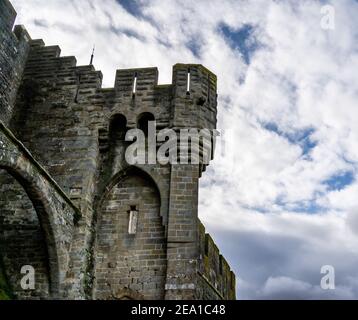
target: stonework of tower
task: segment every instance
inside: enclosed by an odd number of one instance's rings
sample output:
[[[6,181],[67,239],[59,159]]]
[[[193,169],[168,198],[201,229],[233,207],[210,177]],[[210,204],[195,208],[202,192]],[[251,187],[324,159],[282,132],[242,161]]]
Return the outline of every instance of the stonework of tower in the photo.
[[[202,164],[158,164],[128,165],[123,154],[128,144],[123,138],[127,130],[135,128],[143,121],[155,119],[158,129],[169,128],[177,131],[182,128],[215,129],[217,107],[216,76],[201,65],[176,64],[173,68],[172,85],[158,85],[158,68],[117,70],[114,88],[102,89],[102,74],[91,65],[77,67],[75,57],[61,57],[59,46],[46,46],[42,40],[33,40],[22,26],[13,27],[16,13],[8,0],[0,0],[0,298],[35,299],[235,299],[235,275],[198,218],[198,193],[199,179],[206,165]],[[26,265],[35,269],[35,289],[26,291],[20,286],[21,268]],[[137,224],[133,233],[128,230],[132,213],[136,214]],[[186,91],[189,71],[190,75],[190,91]],[[132,88],[135,80],[136,86],[135,95]]]

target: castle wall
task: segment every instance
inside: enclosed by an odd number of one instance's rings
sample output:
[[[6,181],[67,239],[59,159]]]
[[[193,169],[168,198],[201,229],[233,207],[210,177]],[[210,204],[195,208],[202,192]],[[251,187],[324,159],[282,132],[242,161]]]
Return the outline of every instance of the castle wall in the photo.
[[[144,68],[117,70],[113,88],[102,88],[102,74],[91,66],[77,66],[75,57],[61,57],[59,46],[45,46],[42,40],[31,40],[21,27],[15,28],[15,34],[11,30],[16,14],[7,0],[0,0],[2,35],[7,40],[0,43],[0,59],[1,67],[0,98],[2,119],[68,196],[82,213],[82,218],[75,229],[69,250],[70,260],[66,274],[68,293],[67,298],[81,298],[84,291],[87,298],[121,298],[182,299],[235,298],[233,275],[210,238],[206,237],[198,218],[198,180],[207,164],[168,165],[152,164],[138,165],[134,171],[126,162],[124,156],[128,143],[122,140],[126,131],[138,127],[143,113],[152,114],[157,124],[157,129],[172,128],[177,131],[182,128],[216,129],[216,76],[202,66],[178,64],[173,67],[173,83],[166,85],[158,85],[158,68]],[[12,217],[18,224],[19,235],[36,233],[36,218],[25,195],[21,193],[16,181],[0,173],[4,193],[0,197],[0,209],[3,213],[3,222]],[[135,236],[128,233],[128,211],[131,204],[139,208],[138,232]],[[27,230],[24,216],[27,210],[32,224]],[[44,275],[40,293],[46,296],[46,283]],[[10,190],[18,190],[19,202]],[[43,241],[37,236],[33,236],[34,241]]]
[[[203,66],[190,64],[176,64],[173,68],[173,86],[174,90],[171,123],[173,127],[178,128],[182,127],[185,128],[191,127],[196,128],[216,129],[217,104],[216,83],[217,79],[215,75]]]
[[[112,157],[116,157],[116,161],[110,160],[113,148],[116,141],[111,141],[110,134],[110,126],[113,119],[119,115],[124,116],[126,120],[126,130],[137,128],[139,117],[144,113],[149,113],[153,115],[158,129],[168,127],[170,118],[171,86],[157,86],[158,72],[157,68],[135,68],[137,69],[118,70],[116,74],[115,84],[114,88],[99,89],[91,99],[91,103],[95,106],[97,112],[95,118],[97,123],[100,155],[99,158],[99,172],[96,192],[96,196],[99,200],[103,195],[104,189],[115,175],[129,167],[124,158],[124,148],[128,143],[121,144],[123,147],[118,149]],[[166,225],[168,212],[168,199],[170,172],[169,166],[151,165],[138,165],[147,171],[152,177],[156,176],[156,182],[159,183],[162,195],[161,213],[164,225]],[[133,94],[134,77],[137,77],[135,94]],[[121,130],[121,128],[114,127],[112,131]]]
[[[98,147],[97,130],[91,119],[94,113],[86,97],[94,93],[101,84],[102,75],[90,66],[84,67],[76,67],[76,61],[74,57],[60,57],[60,48],[56,46],[45,47],[41,40],[33,40],[31,44],[31,48],[26,65],[23,79],[16,105],[17,109],[12,124],[13,129],[24,144],[56,180],[66,193],[70,195],[82,209],[88,207],[94,190],[94,178],[97,167]]]
[[[2,122],[0,122],[0,183],[2,192],[0,194],[0,239],[2,271],[6,267],[5,273],[18,297],[37,298],[67,298],[70,291],[76,291],[75,282],[79,282],[79,275],[73,279],[69,279],[70,263],[69,251],[71,246],[76,223],[80,217],[79,211],[57,184],[22,144]],[[20,292],[20,267],[30,265],[35,268],[35,290],[31,292]],[[81,297],[81,292],[77,292],[75,297]]]
[[[197,214],[198,192],[199,165],[171,165],[171,175],[170,196],[168,230],[168,264],[166,290],[166,299],[196,299],[196,275],[198,251],[197,232]]]
[[[236,287],[235,276],[225,258],[221,255],[219,250],[211,236],[206,233],[204,225],[198,220],[198,230],[200,254],[200,258],[198,261],[198,290],[199,299],[208,300],[218,300],[216,299],[233,300],[236,296]]]
[[[201,173],[205,167],[202,163],[194,164],[187,164],[171,165],[169,216],[168,225],[168,264],[166,294],[166,299],[201,299],[198,285],[198,259],[200,252],[198,241],[198,184]],[[211,129],[216,128],[216,77],[205,68],[199,65],[188,65],[178,64],[173,67],[173,96],[171,108],[171,126],[178,132],[182,128]],[[184,151],[188,151],[181,141],[179,150],[181,158]],[[210,95],[214,95],[215,99],[209,99]]]
[[[10,125],[15,133],[34,156],[45,168],[75,204],[82,213],[82,217],[73,239],[71,255],[72,262],[70,276],[81,278],[81,286],[85,287],[88,255],[91,236],[91,227],[93,216],[93,196],[97,171],[98,147],[98,131],[92,120],[93,115],[96,111],[89,103],[86,97],[93,94],[101,84],[102,75],[91,66],[77,67],[75,57],[60,57],[60,48],[56,46],[45,47],[42,40],[32,40],[31,46],[16,104],[16,111]]]
[[[48,257],[45,239],[34,207],[30,199],[21,185],[9,174],[4,170],[0,170],[0,252],[4,269],[13,295],[19,299],[43,299],[49,297],[49,282]],[[21,268],[26,265],[30,265],[34,267],[36,271],[35,276],[35,290],[27,291],[22,290],[20,285],[23,274],[21,274]]]
[[[167,262],[166,255],[166,242],[164,228],[160,214],[160,197],[155,185],[145,176],[135,174],[126,177],[113,187],[103,204],[99,215],[97,235],[98,239],[95,249],[95,275],[94,298],[99,299],[108,299],[117,297],[122,288],[126,288],[140,293],[144,299],[164,299],[164,288]],[[134,234],[129,234],[128,229],[130,222],[130,212],[132,206],[138,213],[138,220],[135,224],[137,228]]]
[[[7,124],[8,124],[13,114],[17,90],[20,84],[23,70],[29,48],[28,43],[30,38],[25,29],[21,26],[17,26],[13,33],[12,28],[17,14],[8,0],[1,0],[0,3],[0,84],[0,120]]]

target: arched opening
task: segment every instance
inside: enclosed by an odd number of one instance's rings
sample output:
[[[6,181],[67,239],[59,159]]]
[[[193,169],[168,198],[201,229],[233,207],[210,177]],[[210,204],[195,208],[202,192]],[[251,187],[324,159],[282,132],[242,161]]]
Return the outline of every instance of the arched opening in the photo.
[[[0,168],[0,236],[1,270],[2,278],[7,279],[6,288],[1,288],[10,294],[11,298],[20,299],[43,299],[51,296],[51,280],[48,249],[48,236],[44,230],[37,211],[35,203],[39,203],[39,199],[36,199],[29,195],[31,191],[24,189],[25,181],[9,169]],[[35,272],[34,276],[34,289],[21,287],[21,280],[24,275],[20,273],[23,266],[32,266]]]
[[[127,120],[125,116],[121,114],[115,114],[111,119],[109,132],[111,141],[112,140],[123,140],[125,139],[125,135],[127,131]]]
[[[148,130],[149,124],[147,124],[151,121],[155,121],[155,118],[153,114],[148,112],[144,112],[138,116],[137,123],[137,128],[143,131],[146,137],[147,135],[148,137]]]
[[[99,132],[98,139],[99,139],[100,163],[100,186],[102,186],[109,180],[113,173],[118,171],[124,161],[126,149],[130,143],[125,141],[125,137],[128,129],[127,126],[127,120],[125,116],[121,114],[116,114],[111,117],[108,127],[102,128]]]
[[[160,213],[161,204],[159,191],[154,181],[144,172],[138,169],[127,171],[110,183],[98,210],[98,215],[95,254],[95,272],[94,295],[95,299],[105,299],[111,296],[111,292],[115,292],[127,288],[146,299],[164,299],[164,292],[167,260],[166,259],[166,246],[165,231]],[[123,296],[133,297],[133,294],[124,294]]]

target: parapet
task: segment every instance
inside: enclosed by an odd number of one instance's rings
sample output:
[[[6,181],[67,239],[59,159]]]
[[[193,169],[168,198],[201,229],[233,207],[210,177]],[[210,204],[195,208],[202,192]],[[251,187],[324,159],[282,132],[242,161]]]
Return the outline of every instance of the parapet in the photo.
[[[0,119],[6,124],[8,124],[13,114],[15,101],[18,87],[19,87],[29,48],[28,43],[31,39],[25,28],[22,26],[17,26],[12,30],[16,17],[16,13],[10,2],[7,0],[1,0],[0,3],[0,80]]]
[[[158,69],[156,67],[152,67],[148,68],[121,69],[116,71],[115,87],[115,91],[130,91],[132,94],[134,90],[136,94],[137,94],[143,91],[149,90],[153,90],[156,85],[158,85]]]
[[[48,46],[40,39],[36,39],[29,42],[30,52],[27,59],[24,79],[38,82],[39,88],[50,81],[56,90],[64,90],[69,87],[77,91],[75,101],[91,105],[104,106],[103,112],[106,113],[106,107],[110,113],[117,112],[125,115],[130,126],[136,126],[138,112],[153,112],[159,126],[177,129],[183,128],[216,129],[217,111],[216,76],[201,64],[177,64],[173,65],[172,84],[158,85],[158,79],[159,73],[156,67],[121,69],[117,70],[113,87],[103,89],[102,84],[102,72],[96,70],[93,65],[77,66],[76,58],[72,56],[66,57],[61,56],[61,50],[59,46]]]
[[[184,97],[192,95],[201,95],[205,98],[208,98],[211,94],[216,95],[216,87],[217,79],[216,75],[202,65],[200,64],[183,64],[179,63],[174,65],[173,70],[173,78],[172,82],[176,89],[175,95],[179,97]]]
[[[200,294],[203,299],[216,299],[218,298],[228,300],[236,300],[236,284],[235,275],[225,258],[221,254],[219,250],[211,236],[205,232],[205,226],[199,221],[198,225],[199,231],[199,245],[201,258],[199,262],[199,269],[198,273],[200,278],[202,279],[200,289]]]
[[[12,29],[13,26],[16,18],[17,14],[14,8],[10,2],[9,0],[1,0],[0,3],[0,19],[2,23],[8,29]]]

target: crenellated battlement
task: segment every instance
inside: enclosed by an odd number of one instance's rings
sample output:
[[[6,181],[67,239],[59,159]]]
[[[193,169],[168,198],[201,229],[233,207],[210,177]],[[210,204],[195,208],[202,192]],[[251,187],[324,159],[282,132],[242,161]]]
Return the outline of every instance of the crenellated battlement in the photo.
[[[1,2],[0,0],[0,9],[1,21],[4,27],[4,29],[12,29],[14,25],[17,14],[14,8],[10,2],[11,1],[6,0],[2,0]]]
[[[119,92],[133,94],[141,96],[142,92],[149,91],[153,91],[155,86],[158,84],[158,69],[154,67],[150,68],[141,68],[125,69],[121,69],[116,71],[115,85],[115,90]]]
[[[14,105],[17,91],[21,80],[23,70],[29,49],[29,42],[31,38],[23,26],[16,26],[13,31],[13,27],[16,16],[16,12],[11,4],[8,0],[0,0],[0,30],[1,34],[0,51],[0,105],[2,116],[1,120],[8,124],[13,114]]]
[[[30,40],[30,49],[23,78],[23,84],[30,82],[32,87],[41,87],[42,99],[46,102],[51,102],[51,98],[56,98],[53,104],[69,108],[80,105],[89,110],[95,109],[97,122],[99,129],[109,132],[110,120],[117,114],[121,114],[126,117],[127,128],[137,128],[138,120],[143,113],[152,114],[158,129],[169,128],[176,130],[183,128],[207,129],[212,130],[216,128],[217,102],[216,85],[217,77],[203,66],[198,64],[177,64],[173,66],[172,84],[158,85],[158,69],[154,67],[146,68],[118,69],[116,74],[113,88],[102,88],[102,82],[103,74],[96,70],[93,65],[77,66],[76,57],[62,57],[60,46],[48,46],[40,39]],[[205,171],[206,165],[202,165],[201,171]],[[57,93],[49,95],[50,91]]]
[[[216,106],[216,84],[217,78],[214,74],[203,66],[198,64],[177,64],[173,66],[173,79],[171,84],[158,84],[159,71],[156,67],[122,69],[117,69],[113,88],[106,88],[102,90],[107,92],[113,90],[122,97],[139,98],[150,92],[154,93],[157,89],[161,92],[163,88],[171,87],[174,100],[178,98],[184,99],[190,104],[195,104],[201,106],[206,103],[211,112]],[[96,71],[93,65],[81,66],[77,66],[76,58],[72,56],[66,57],[61,56],[61,50],[59,46],[46,46],[42,39],[35,39],[30,41],[30,47],[31,49],[28,60],[28,65],[31,67],[32,61],[40,70],[45,66],[49,66],[57,61],[58,70],[69,68],[75,68],[78,73],[85,73],[89,74],[93,71],[93,76],[102,79],[101,71]],[[37,69],[29,68],[30,73]],[[100,85],[98,89],[103,89]]]

